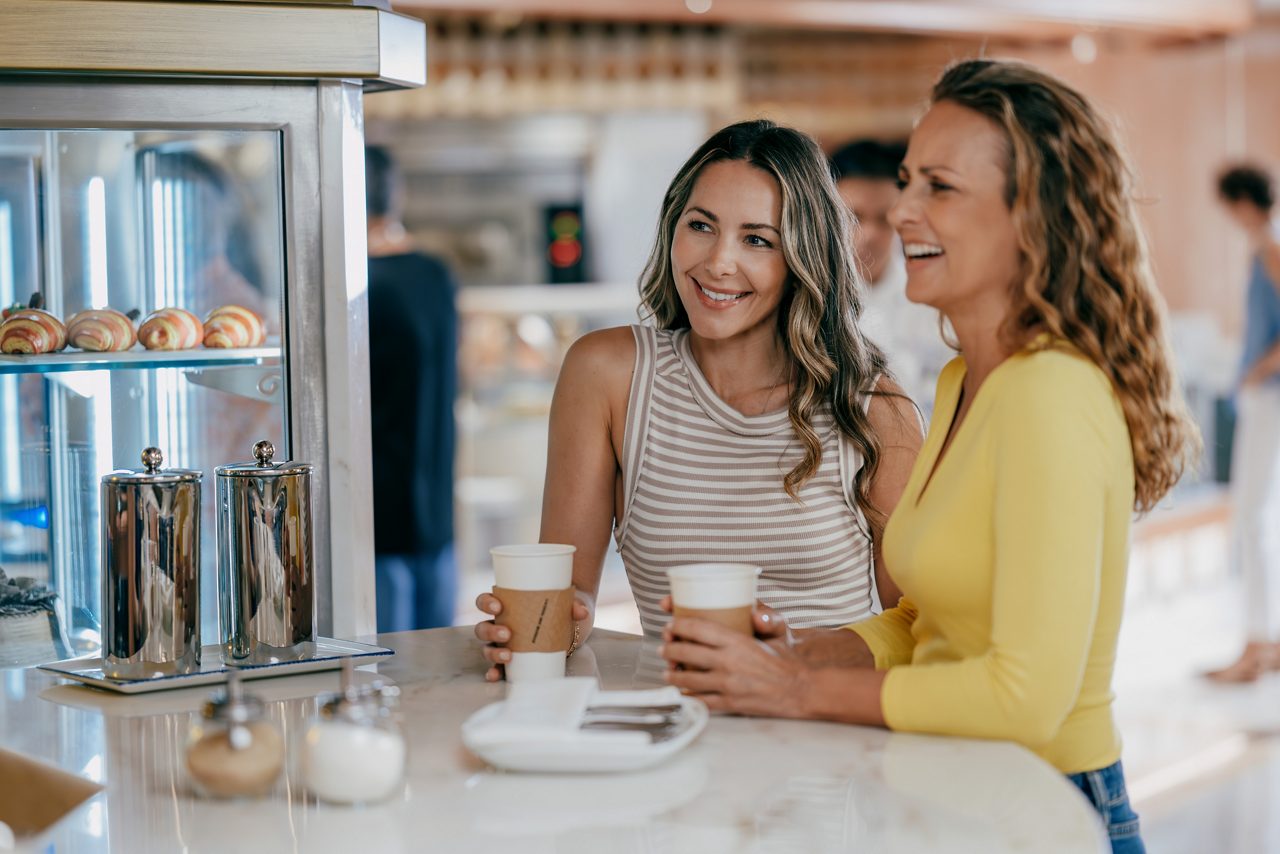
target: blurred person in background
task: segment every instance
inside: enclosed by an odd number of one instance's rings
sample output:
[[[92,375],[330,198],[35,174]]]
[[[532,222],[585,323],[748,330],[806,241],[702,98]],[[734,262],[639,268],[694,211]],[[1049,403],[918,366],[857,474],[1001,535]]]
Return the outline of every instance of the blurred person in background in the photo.
[[[1246,298],[1244,343],[1239,386],[1236,398],[1237,414],[1231,472],[1233,526],[1232,549],[1244,577],[1247,643],[1239,658],[1229,666],[1210,673],[1211,678],[1227,682],[1255,681],[1265,670],[1280,669],[1280,541],[1280,244],[1272,215],[1275,198],[1272,178],[1266,171],[1251,165],[1237,165],[1223,171],[1218,178],[1218,195],[1232,220],[1247,234],[1253,255]]]
[[[697,618],[674,618],[666,630],[667,681],[719,711],[886,726],[897,731],[1007,740],[1021,744],[1065,774],[1098,811],[1116,854],[1142,854],[1138,817],[1130,807],[1113,711],[1112,679],[1125,596],[1132,515],[1153,508],[1198,456],[1199,436],[1185,408],[1165,332],[1165,308],[1155,286],[1133,198],[1133,179],[1108,123],[1080,94],[1049,75],[1022,64],[974,60],[956,64],[934,85],[929,110],[914,129],[902,168],[903,192],[889,216],[907,251],[908,295],[943,312],[954,329],[961,353],[939,377],[935,419],[883,539],[886,565],[904,593],[896,608],[842,629],[788,632],[780,616],[764,610],[755,617],[758,640]]]
[[[655,243],[640,282],[642,312],[653,322],[592,332],[575,342],[565,358],[552,402],[541,542],[574,544],[575,644],[586,639],[611,533],[623,560],[646,636],[657,637],[668,618],[659,605],[669,588],[666,570],[685,563],[745,561],[761,567],[760,597],[800,626],[840,626],[899,600],[881,557],[882,523],[897,503],[922,438],[918,415],[887,369],[882,352],[859,328],[862,288],[851,243],[852,219],[836,190],[827,161],[815,141],[801,132],[760,119],[731,125],[715,133],[680,168],[664,196]],[[508,655],[509,630],[488,620],[475,626],[494,680]],[[481,612],[498,615],[502,604],[487,592],[476,600]]]
[[[453,277],[442,261],[414,250],[400,220],[402,188],[398,168],[387,149],[371,146],[365,152],[369,270],[368,285],[377,625],[380,632],[449,626],[453,618],[457,584],[453,542],[453,504],[458,321]]]
[[[856,219],[853,239],[856,257],[867,282],[860,325],[866,335],[884,350],[889,366],[905,391],[926,414],[931,410],[934,386],[941,370],[954,354],[941,338],[939,313],[930,307],[913,303],[906,296],[906,269],[900,241],[888,220],[889,211],[898,197],[898,169],[906,150],[906,143],[861,139],[846,144],[833,154],[830,161],[840,195]]]

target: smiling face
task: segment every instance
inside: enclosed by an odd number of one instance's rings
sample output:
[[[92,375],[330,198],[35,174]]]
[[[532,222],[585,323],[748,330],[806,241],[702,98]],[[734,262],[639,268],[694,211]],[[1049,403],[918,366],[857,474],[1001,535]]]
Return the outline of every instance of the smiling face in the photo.
[[[963,318],[976,315],[982,324],[1001,324],[1011,303],[1011,288],[1021,269],[1018,239],[1011,212],[1005,200],[1008,143],[1000,129],[980,113],[944,100],[933,105],[916,127],[900,171],[902,192],[890,213],[890,221],[900,236],[906,258],[908,299],[939,309],[958,325]]]
[[[743,161],[722,161],[704,167],[676,224],[671,250],[671,265],[680,298],[694,333],[710,340],[726,340],[762,329],[772,333],[789,274],[781,246],[782,197],[778,182],[768,173]]]

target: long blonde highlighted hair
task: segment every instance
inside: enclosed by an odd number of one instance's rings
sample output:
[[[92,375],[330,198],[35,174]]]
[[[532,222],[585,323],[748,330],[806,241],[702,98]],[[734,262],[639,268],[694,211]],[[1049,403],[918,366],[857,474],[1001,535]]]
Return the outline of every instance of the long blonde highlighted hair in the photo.
[[[1108,374],[1119,398],[1129,430],[1135,470],[1135,507],[1147,512],[1171,489],[1200,450],[1199,432],[1187,414],[1165,332],[1164,305],[1155,284],[1135,207],[1132,173],[1109,126],[1082,95],[1050,75],[1021,63],[971,59],[950,67],[932,89],[932,102],[951,102],[983,115],[1003,131],[1007,145],[1006,200],[1012,212],[1022,257],[1022,273],[1012,293],[1013,307],[1002,333],[1011,345],[1022,346],[1040,330],[1065,339]]]
[[[862,312],[862,288],[851,240],[853,217],[838,194],[828,163],[817,144],[804,133],[764,120],[754,120],[727,126],[708,139],[677,172],[664,196],[655,243],[640,281],[642,311],[662,329],[688,328],[689,321],[679,297],[670,257],[677,223],[703,170],[712,163],[742,160],[776,179],[782,193],[781,246],[789,273],[778,313],[777,333],[791,362],[789,420],[805,451],[803,460],[784,476],[784,487],[791,496],[817,471],[822,458],[821,439],[811,423],[822,402],[829,402],[838,426],[865,460],[855,479],[854,496],[862,512],[875,524],[883,523],[884,513],[870,504],[868,490],[880,457],[880,447],[861,402],[876,377],[888,375],[884,353],[860,332],[857,322]]]

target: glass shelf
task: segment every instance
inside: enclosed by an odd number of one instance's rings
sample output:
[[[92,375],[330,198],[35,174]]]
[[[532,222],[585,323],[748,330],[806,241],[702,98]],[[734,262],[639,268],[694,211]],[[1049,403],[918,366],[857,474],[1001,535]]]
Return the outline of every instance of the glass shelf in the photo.
[[[151,351],[140,349],[118,352],[100,353],[75,351],[36,355],[14,355],[0,354],[0,374],[57,373],[61,372],[107,370],[134,370],[160,368],[204,367],[271,364],[280,362],[282,350],[278,345],[256,348],[198,349],[175,351]]]

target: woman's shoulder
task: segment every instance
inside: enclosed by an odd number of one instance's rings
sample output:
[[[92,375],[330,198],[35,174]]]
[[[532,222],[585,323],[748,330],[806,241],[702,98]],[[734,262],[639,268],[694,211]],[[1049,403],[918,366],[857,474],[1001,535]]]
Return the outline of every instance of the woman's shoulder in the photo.
[[[1057,397],[1069,394],[1074,395],[1112,397],[1110,379],[1101,367],[1065,340],[1037,344],[1010,358],[1001,383],[1028,393],[1050,394]]]
[[[1011,358],[999,378],[997,411],[1021,422],[1032,414],[1041,421],[1057,421],[1065,426],[1071,423],[1091,423],[1100,427],[1123,429],[1125,424],[1122,407],[1111,380],[1104,370],[1084,354],[1065,341],[1058,341],[1029,349]]]
[[[578,338],[571,347],[571,351],[577,350],[596,357],[607,358],[635,352],[635,326],[618,326],[600,329],[589,332]]]
[[[918,407],[895,380],[888,376],[882,375],[876,379],[867,408],[867,414],[872,430],[883,442],[918,446],[923,435],[923,421]]]
[[[562,370],[562,376],[589,378],[593,381],[622,380],[628,382],[635,364],[637,347],[633,327],[621,326],[592,331],[577,339],[570,347],[566,354]]]

